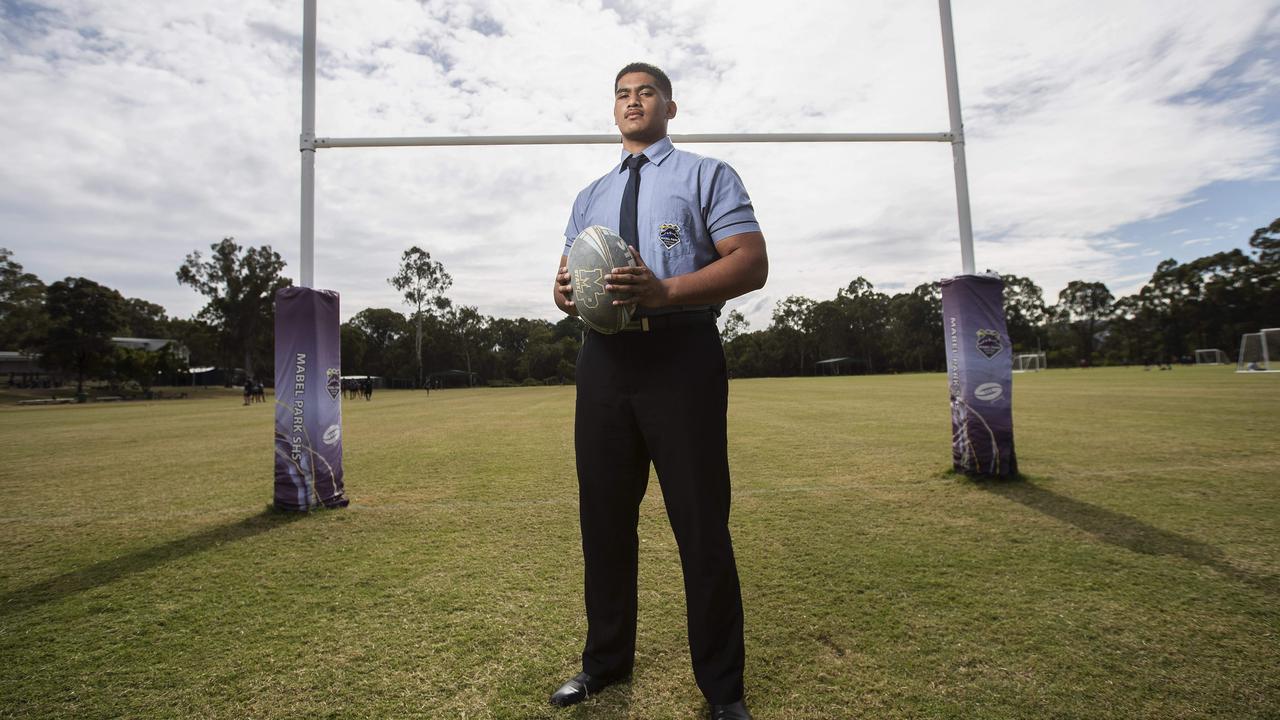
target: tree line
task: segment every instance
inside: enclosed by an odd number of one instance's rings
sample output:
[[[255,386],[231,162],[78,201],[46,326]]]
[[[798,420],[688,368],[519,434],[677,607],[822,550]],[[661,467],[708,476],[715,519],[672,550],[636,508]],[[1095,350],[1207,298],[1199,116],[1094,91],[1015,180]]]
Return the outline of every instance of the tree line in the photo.
[[[1160,262],[1149,281],[1138,292],[1117,299],[1104,283],[1079,280],[1068,283],[1051,305],[1032,279],[1002,274],[1007,328],[1015,353],[1044,352],[1050,367],[1102,364],[1110,365],[1167,363],[1194,356],[1195,349],[1221,349],[1233,358],[1242,334],[1280,325],[1280,218],[1252,232],[1248,253],[1238,249],[1216,253],[1182,264],[1171,259]],[[870,282],[859,276],[826,301],[794,296],[777,303],[768,328],[751,333],[742,315],[731,311],[725,325],[726,357],[731,372],[739,376],[776,376],[817,374],[819,360],[842,358],[841,371],[870,373],[944,370],[945,355],[939,283],[922,284],[909,292],[890,295],[876,291]]]
[[[131,383],[148,390],[153,384],[178,381],[193,365],[254,368],[269,365],[272,324],[271,298],[276,290],[291,283],[280,275],[285,262],[268,247],[242,249],[231,237],[214,245],[207,260],[198,251],[188,256],[176,275],[179,282],[194,287],[209,299],[205,307],[192,319],[170,318],[164,307],[140,298],[128,298],[116,290],[84,277],[69,277],[46,285],[39,277],[25,271],[8,249],[0,248],[0,348],[38,357],[41,368],[75,382],[79,394],[87,380],[104,380],[114,386]],[[172,344],[155,351],[121,346],[112,341],[115,337],[174,339],[190,352],[184,358]]]
[[[269,246],[245,247],[227,237],[204,253],[191,252],[175,273],[176,280],[204,295],[207,304],[190,319],[171,318],[160,305],[124,295],[87,278],[71,277],[46,285],[0,247],[0,349],[38,353],[43,365],[81,383],[88,379],[138,383],[142,388],[185,369],[173,352],[150,352],[113,346],[111,337],[172,338],[190,350],[190,364],[232,368],[269,382],[273,375],[273,300],[275,291],[292,283],[281,275],[286,263]],[[1051,366],[1171,362],[1202,348],[1219,348],[1233,355],[1242,334],[1280,325],[1280,218],[1251,234],[1248,253],[1237,248],[1182,263],[1165,259],[1140,291],[1117,299],[1104,283],[1079,280],[1068,283],[1051,305],[1032,279],[1004,274],[1007,327],[1015,352],[1044,352]],[[364,308],[340,326],[343,373],[381,376],[397,387],[423,387],[436,371],[463,371],[457,376],[493,385],[571,382],[582,335],[580,321],[490,317],[447,297],[453,281],[441,263],[417,246],[407,249],[387,283],[402,294],[408,313],[392,308]],[[736,377],[815,375],[825,366],[858,373],[942,371],[945,360],[939,283],[924,283],[910,291],[889,295],[859,276],[826,300],[793,295],[776,303],[768,327],[753,331],[740,311],[729,312],[722,331],[729,372]]]
[[[143,389],[181,375],[191,367],[210,366],[226,369],[222,376],[228,384],[253,377],[270,385],[274,376],[273,307],[275,292],[293,283],[282,275],[286,263],[270,246],[246,247],[229,237],[211,245],[208,252],[192,251],[174,274],[179,284],[189,286],[205,297],[205,306],[189,319],[170,318],[162,306],[123,294],[85,277],[70,277],[48,284],[23,268],[8,249],[0,248],[0,348],[38,356],[41,367],[76,382],[80,393],[86,380],[136,384]],[[571,381],[582,330],[576,319],[567,317],[558,323],[526,318],[509,319],[484,316],[475,307],[455,304],[446,294],[453,281],[442,265],[419,247],[408,249],[388,283],[401,292],[410,311],[406,314],[390,308],[366,308],[341,325],[343,373],[380,376],[398,387],[423,387],[433,370],[460,370],[462,379],[497,384]],[[156,352],[121,347],[111,341],[116,337],[174,339],[189,351],[189,365],[170,348]]]

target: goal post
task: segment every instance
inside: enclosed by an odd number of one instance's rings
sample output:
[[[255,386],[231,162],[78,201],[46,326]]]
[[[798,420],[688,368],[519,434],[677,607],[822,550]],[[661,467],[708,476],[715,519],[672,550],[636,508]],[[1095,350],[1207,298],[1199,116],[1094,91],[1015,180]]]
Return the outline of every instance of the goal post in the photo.
[[[1255,333],[1247,333],[1242,336],[1236,372],[1241,373],[1268,372],[1280,372],[1280,328],[1267,328]]]
[[[938,0],[949,129],[939,132],[809,133],[721,133],[671,136],[676,143],[711,143],[924,142],[949,144],[951,149],[962,274],[954,277],[950,292],[943,292],[943,319],[952,323],[947,347],[958,356],[984,355],[987,360],[998,357],[999,363],[959,362],[952,372],[953,435],[975,433],[980,422],[991,443],[976,443],[964,461],[953,451],[957,471],[1004,476],[1016,474],[1010,404],[1011,384],[1009,341],[1000,293],[986,297],[1003,286],[984,275],[976,275],[964,135],[950,0]],[[316,99],[317,0],[303,0],[302,109],[299,148],[301,157],[300,240],[299,286],[315,294],[327,292],[314,289],[315,201],[316,151],[343,148],[430,146],[614,144],[622,139],[616,135],[527,135],[436,137],[317,137]],[[276,344],[277,366],[289,364],[307,350]],[[291,416],[283,427],[279,421],[277,431],[287,436],[294,427],[311,427],[309,414],[303,423]],[[338,445],[337,457],[341,457],[341,427],[337,424],[333,433],[323,433]],[[960,333],[958,327],[978,322],[972,333]],[[323,368],[326,376],[341,373],[341,366]],[[969,400],[977,401],[960,412],[956,408]],[[970,390],[977,395],[960,398],[958,393]],[[986,455],[998,455],[998,463]]]
[[[1195,361],[1197,365],[1224,365],[1229,363],[1228,356],[1224,351],[1214,348],[1207,349],[1195,349]]]
[[[1047,368],[1046,355],[1043,351],[1038,353],[1024,353],[1014,356],[1013,373],[1037,372]]]

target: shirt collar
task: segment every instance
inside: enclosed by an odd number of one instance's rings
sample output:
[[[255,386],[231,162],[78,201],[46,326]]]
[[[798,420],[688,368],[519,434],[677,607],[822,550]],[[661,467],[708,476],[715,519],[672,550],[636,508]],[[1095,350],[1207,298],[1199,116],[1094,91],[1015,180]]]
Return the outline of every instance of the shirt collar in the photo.
[[[665,159],[674,149],[672,142],[669,135],[645,148],[641,153],[648,157],[650,163],[660,165]],[[621,152],[621,160],[619,166],[619,172],[625,169],[625,161],[632,155],[624,150]]]

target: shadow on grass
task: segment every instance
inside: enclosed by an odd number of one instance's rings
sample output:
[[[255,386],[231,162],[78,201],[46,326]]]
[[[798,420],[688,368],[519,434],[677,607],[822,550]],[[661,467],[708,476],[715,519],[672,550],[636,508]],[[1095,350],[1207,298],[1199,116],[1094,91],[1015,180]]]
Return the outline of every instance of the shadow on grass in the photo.
[[[1146,555],[1164,555],[1184,558],[1273,595],[1280,595],[1280,580],[1274,576],[1260,575],[1232,565],[1221,550],[1206,543],[1149,525],[1133,517],[1056,493],[1023,477],[1007,480],[972,479],[973,483],[982,490],[996,494],[1073,526],[1108,544]]]
[[[114,582],[128,576],[228,543],[251,537],[293,522],[306,514],[280,511],[269,506],[262,512],[239,520],[214,527],[192,535],[66,573],[44,581],[0,595],[0,618]]]

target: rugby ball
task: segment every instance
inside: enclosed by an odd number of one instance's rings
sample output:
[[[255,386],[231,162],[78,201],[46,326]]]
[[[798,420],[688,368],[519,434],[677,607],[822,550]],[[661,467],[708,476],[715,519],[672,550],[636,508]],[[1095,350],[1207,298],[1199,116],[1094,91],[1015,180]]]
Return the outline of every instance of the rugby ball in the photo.
[[[625,294],[605,291],[605,277],[615,267],[636,266],[629,254],[626,242],[612,230],[595,224],[583,230],[575,239],[568,254],[566,268],[570,274],[573,300],[580,318],[589,326],[600,333],[611,334],[619,332],[630,320],[635,308],[631,305],[612,305],[613,300],[624,298]]]

